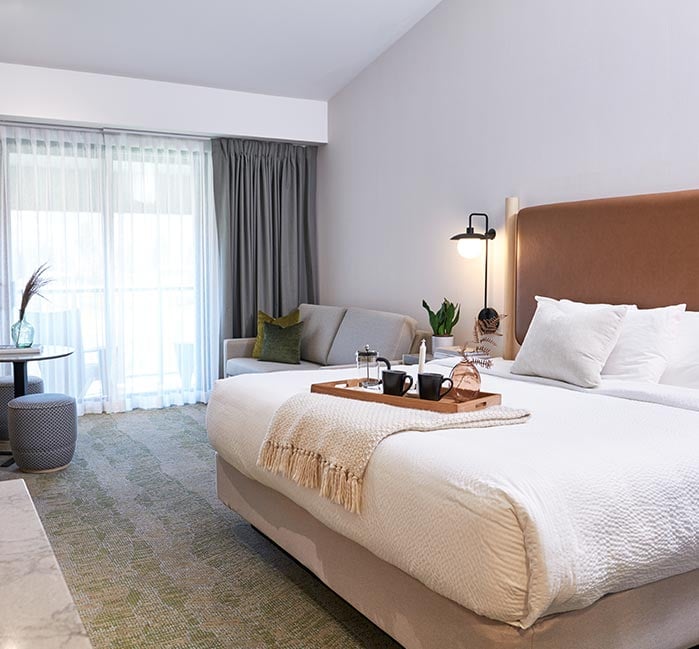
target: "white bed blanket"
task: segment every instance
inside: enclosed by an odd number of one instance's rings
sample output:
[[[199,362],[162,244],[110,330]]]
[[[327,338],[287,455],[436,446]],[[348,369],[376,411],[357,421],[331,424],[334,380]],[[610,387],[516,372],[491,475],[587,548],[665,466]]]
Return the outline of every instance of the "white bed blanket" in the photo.
[[[699,568],[699,391],[656,390],[635,384],[605,385],[585,392],[509,377],[506,363],[483,377],[483,390],[503,393],[503,405],[530,410],[533,418],[522,426],[396,434],[377,447],[365,474],[363,513],[359,517],[282,477],[256,467],[258,453],[275,409],[291,395],[308,389],[310,383],[347,377],[348,370],[325,370],[237,376],[217,382],[206,414],[209,439],[222,458],[246,475],[281,492],[332,529],[362,545],[382,559],[407,572],[433,590],[482,615],[525,628],[546,614],[586,607],[601,596]]]

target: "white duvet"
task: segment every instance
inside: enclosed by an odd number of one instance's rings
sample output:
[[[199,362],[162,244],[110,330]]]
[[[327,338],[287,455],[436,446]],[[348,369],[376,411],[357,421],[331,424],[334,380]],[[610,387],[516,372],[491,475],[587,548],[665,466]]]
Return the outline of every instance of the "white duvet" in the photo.
[[[384,440],[375,451],[364,479],[364,511],[359,517],[284,478],[256,467],[256,458],[275,409],[290,395],[307,389],[310,383],[347,377],[348,370],[322,370],[239,376],[217,382],[208,407],[207,426],[210,442],[223,458],[244,474],[286,495],[330,528],[359,543],[384,560],[409,573],[431,589],[484,616],[527,628],[542,615],[585,607],[607,593],[619,591],[699,568],[699,391],[610,381],[593,390],[571,390],[556,382],[511,376],[505,361],[483,378],[483,390],[503,393],[503,404],[533,412],[527,424],[494,428],[401,433]]]

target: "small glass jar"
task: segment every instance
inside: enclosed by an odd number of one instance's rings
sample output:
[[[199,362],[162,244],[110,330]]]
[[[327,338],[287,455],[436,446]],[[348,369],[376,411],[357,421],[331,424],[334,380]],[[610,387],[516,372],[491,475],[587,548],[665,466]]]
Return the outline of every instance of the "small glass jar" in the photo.
[[[472,362],[464,360],[453,367],[450,377],[453,382],[452,396],[458,402],[464,402],[478,397],[480,393],[481,381],[481,377],[479,371]]]

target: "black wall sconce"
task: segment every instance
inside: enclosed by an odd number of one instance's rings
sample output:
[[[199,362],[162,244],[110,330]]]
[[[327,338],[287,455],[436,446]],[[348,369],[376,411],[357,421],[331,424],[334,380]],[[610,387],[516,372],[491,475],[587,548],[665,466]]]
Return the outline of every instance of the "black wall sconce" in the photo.
[[[474,259],[481,255],[482,242],[485,242],[484,289],[484,305],[478,316],[478,324],[482,333],[495,333],[499,327],[500,317],[496,310],[488,306],[488,242],[496,237],[496,230],[489,227],[488,215],[484,213],[469,213],[468,227],[465,232],[452,236],[451,240],[457,241],[457,251],[463,258]],[[482,217],[485,221],[485,226],[483,232],[475,232],[472,222],[474,217]]]

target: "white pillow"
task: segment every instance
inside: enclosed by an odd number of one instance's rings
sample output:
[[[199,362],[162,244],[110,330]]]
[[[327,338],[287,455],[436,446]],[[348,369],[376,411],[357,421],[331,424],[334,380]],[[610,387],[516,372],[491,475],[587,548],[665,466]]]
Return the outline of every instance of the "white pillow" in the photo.
[[[678,332],[674,347],[670,355],[668,365],[660,380],[660,383],[690,388],[699,389],[699,312],[687,312],[682,315],[679,323]]]
[[[594,387],[600,384],[602,369],[618,339],[622,324],[627,311],[627,307],[612,307],[592,309],[576,309],[572,311],[563,307],[557,301],[537,298],[537,309],[521,348],[511,368],[511,373],[546,377],[585,387]]]
[[[602,371],[604,377],[622,380],[658,383],[666,368],[677,338],[680,324],[686,304],[665,307],[639,310],[635,305],[618,305],[628,307],[627,315],[623,322],[618,341],[611,353]],[[610,305],[598,304],[586,304],[562,299],[559,304],[564,311],[579,313],[587,309],[609,308]],[[551,298],[541,298],[547,300]]]
[[[601,373],[609,378],[638,381],[652,383],[658,383],[666,369],[677,339],[680,324],[686,304],[651,309],[637,309],[629,310],[623,323],[619,339]]]
[[[567,299],[561,299],[559,303],[564,306],[580,309],[595,309],[613,307],[624,307],[628,309],[635,309],[638,307],[633,304],[619,304],[597,303],[586,303],[578,302]],[[552,300],[552,298],[538,298],[536,299],[548,300]]]

